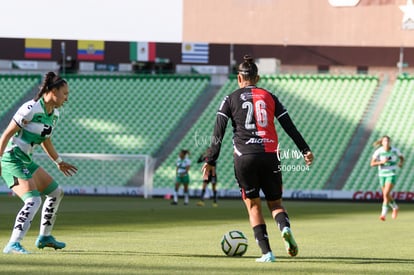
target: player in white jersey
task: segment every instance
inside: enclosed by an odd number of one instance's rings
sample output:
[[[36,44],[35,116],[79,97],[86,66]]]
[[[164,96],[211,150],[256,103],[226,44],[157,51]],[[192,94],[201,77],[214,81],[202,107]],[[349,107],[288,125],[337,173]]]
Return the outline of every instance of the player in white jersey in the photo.
[[[61,249],[65,247],[65,243],[56,241],[51,234],[59,205],[63,197],[63,191],[47,172],[33,161],[32,154],[35,147],[40,145],[49,157],[66,176],[70,176],[78,172],[76,167],[63,161],[59,156],[51,140],[53,131],[59,118],[59,108],[68,100],[69,90],[67,82],[53,72],[47,73],[38,93],[33,100],[28,101],[20,107],[0,138],[0,156],[1,160],[0,173],[8,186],[24,202],[24,206],[18,212],[9,242],[3,250],[4,254],[28,254],[29,252],[20,244],[30,227],[33,218],[42,204],[41,194],[46,195],[42,210],[39,236],[34,244],[39,248],[50,247],[56,249]]]
[[[397,167],[402,167],[404,160],[404,158],[400,151],[396,148],[391,146],[390,137],[384,136],[379,140],[373,143],[375,147],[382,145],[374,151],[371,161],[371,166],[378,166],[378,170],[379,180],[381,187],[383,195],[383,200],[382,209],[380,217],[381,221],[385,221],[389,206],[393,209],[392,216],[394,220],[397,216],[399,208],[394,199],[392,198],[391,193],[393,188],[396,183],[396,173]]]
[[[178,203],[178,193],[180,185],[183,184],[184,188],[184,205],[188,205],[189,201],[188,187],[189,181],[190,183],[189,171],[191,164],[191,160],[188,158],[189,152],[188,150],[181,150],[179,154],[179,156],[176,162],[176,179],[173,197],[172,205],[177,205]]]

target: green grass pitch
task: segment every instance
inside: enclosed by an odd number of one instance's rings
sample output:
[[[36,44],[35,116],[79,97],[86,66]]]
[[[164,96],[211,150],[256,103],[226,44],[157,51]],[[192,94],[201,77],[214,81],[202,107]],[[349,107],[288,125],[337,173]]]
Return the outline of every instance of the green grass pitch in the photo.
[[[63,199],[53,235],[59,240],[67,243],[67,248],[57,251],[50,249],[38,250],[34,245],[38,232],[40,218],[38,213],[27,236],[21,244],[34,254],[27,255],[5,255],[0,252],[0,274],[204,274],[405,274],[414,273],[414,203],[400,204],[400,215],[395,221],[389,217],[386,222],[379,221],[380,203],[284,201],[290,215],[293,232],[300,248],[299,255],[294,258],[289,257],[285,251],[279,232],[266,210],[268,230],[272,248],[278,260],[274,263],[256,263],[255,258],[260,256],[260,251],[254,240],[248,221],[247,213],[240,199],[220,200],[217,208],[211,207],[211,201],[206,201],[206,206],[198,207],[194,198],[187,207],[182,204],[171,206],[168,201],[160,198],[150,199],[123,197],[83,197],[67,196]],[[0,196],[0,245],[2,250],[8,240],[17,210],[22,206],[16,197]],[[221,252],[220,241],[223,234],[232,229],[242,230],[249,240],[249,249],[243,257],[227,257]]]

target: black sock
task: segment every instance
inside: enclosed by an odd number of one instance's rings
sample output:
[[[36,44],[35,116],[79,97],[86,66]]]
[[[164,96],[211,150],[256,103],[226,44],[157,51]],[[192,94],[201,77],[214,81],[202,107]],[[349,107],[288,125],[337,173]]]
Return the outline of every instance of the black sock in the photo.
[[[262,254],[265,254],[271,251],[265,223],[258,225],[253,228],[255,239],[262,252]]]
[[[203,201],[204,201],[205,191],[205,189],[203,189],[201,193],[200,200]]]
[[[278,227],[280,231],[282,231],[284,227],[289,227],[290,229],[290,225],[289,218],[286,212],[280,212],[282,213],[278,213],[275,217],[275,220]]]
[[[217,191],[213,191],[213,198],[215,204],[217,201]]]

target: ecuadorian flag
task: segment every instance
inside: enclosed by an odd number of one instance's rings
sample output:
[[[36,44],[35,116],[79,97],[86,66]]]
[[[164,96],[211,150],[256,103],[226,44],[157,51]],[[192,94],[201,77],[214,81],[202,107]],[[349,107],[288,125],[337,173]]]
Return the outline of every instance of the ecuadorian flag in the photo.
[[[104,60],[104,41],[79,40],[78,41],[78,49],[77,56],[78,60],[100,61]]]
[[[42,59],[50,59],[51,57],[52,40],[50,39],[25,39],[25,55],[24,53],[25,58]]]

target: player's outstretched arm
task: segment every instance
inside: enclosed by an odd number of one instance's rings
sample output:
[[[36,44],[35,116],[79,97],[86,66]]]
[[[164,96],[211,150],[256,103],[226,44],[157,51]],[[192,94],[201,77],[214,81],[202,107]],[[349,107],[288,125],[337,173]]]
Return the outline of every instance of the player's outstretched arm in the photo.
[[[284,130],[294,142],[304,156],[305,160],[306,163],[310,162],[310,164],[313,160],[313,155],[309,146],[304,139],[301,134],[297,129],[295,125],[287,112],[286,111],[283,115],[278,118],[278,120]],[[305,155],[309,155],[306,159]]]
[[[398,165],[401,169],[402,167],[404,162],[404,158],[401,154],[401,156],[399,156],[399,160]]]
[[[68,163],[63,161],[59,156],[57,152],[52,143],[50,138],[49,138],[44,141],[43,141],[41,145],[46,154],[47,154],[52,161],[54,161],[60,171],[66,176],[71,176],[77,173],[78,168]]]

